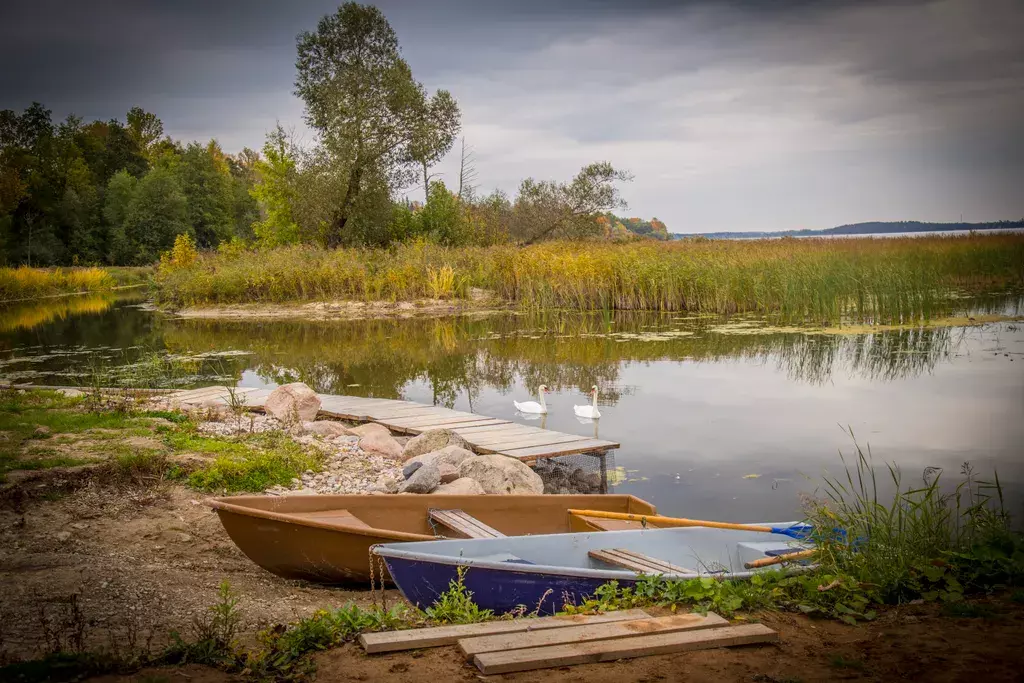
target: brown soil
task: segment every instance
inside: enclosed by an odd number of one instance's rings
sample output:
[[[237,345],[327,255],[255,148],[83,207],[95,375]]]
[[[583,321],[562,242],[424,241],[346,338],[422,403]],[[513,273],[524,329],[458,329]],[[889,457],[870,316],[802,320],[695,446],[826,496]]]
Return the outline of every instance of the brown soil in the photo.
[[[251,563],[230,541],[214,512],[202,503],[203,495],[174,484],[144,489],[105,488],[95,481],[69,493],[58,471],[50,470],[17,485],[30,489],[24,496],[7,493],[0,514],[0,651],[23,658],[39,655],[45,644],[44,629],[63,630],[65,639],[81,629],[88,645],[107,647],[112,637],[122,642],[129,637],[142,644],[152,635],[154,648],[165,644],[171,629],[188,634],[193,618],[215,602],[219,584],[226,579],[239,596],[244,631],[252,632],[271,623],[294,621],[315,611],[353,601],[366,605],[371,603],[368,591],[348,591],[282,580]],[[68,597],[76,594],[84,624],[56,626],[69,620]],[[47,487],[43,498],[32,488]]]
[[[247,634],[270,623],[289,621],[350,600],[366,606],[371,602],[368,591],[333,589],[279,579],[253,565],[228,539],[218,520],[195,493],[176,486],[139,491],[105,489],[94,483],[53,500],[28,496],[0,511],[0,645],[8,655],[34,656],[45,646],[44,623],[52,631],[68,628],[65,600],[77,593],[86,644],[103,647],[131,638],[141,643],[154,633],[153,646],[162,645],[170,628],[187,633],[193,617],[215,601],[218,584],[226,578],[238,594]],[[781,633],[781,644],[678,654],[494,677],[516,681],[597,683],[627,681],[800,681],[838,680],[1019,681],[1024,670],[1024,652],[1019,643],[1024,627],[1024,605],[994,598],[988,601],[994,616],[970,619],[941,616],[936,605],[922,605],[884,612],[876,622],[857,627],[790,614],[767,613],[756,617]],[[317,681],[473,681],[483,678],[451,648],[368,656],[352,643],[317,656]],[[237,678],[219,671],[193,666],[147,669],[131,676],[104,676],[101,681],[185,681],[191,683],[217,683]]]

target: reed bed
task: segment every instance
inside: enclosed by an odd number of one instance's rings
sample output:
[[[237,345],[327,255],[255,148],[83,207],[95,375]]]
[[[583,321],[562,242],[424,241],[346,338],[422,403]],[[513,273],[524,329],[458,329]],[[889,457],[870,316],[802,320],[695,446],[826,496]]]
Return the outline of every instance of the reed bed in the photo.
[[[952,290],[1024,284],[1024,235],[970,235],[966,236],[871,239],[796,239],[737,241],[683,240],[670,243],[548,243],[522,248],[513,246],[445,248],[425,243],[404,244],[388,250],[343,249],[330,251],[307,246],[227,254],[204,254],[184,268],[163,268],[157,277],[161,301],[181,306],[254,302],[273,303],[322,300],[411,300],[435,296],[466,297],[470,287],[482,287],[524,307],[538,309],[691,311],[717,313],[749,312],[779,313],[790,319],[833,321],[849,316],[882,320],[927,319]]]
[[[49,295],[112,290],[116,280],[106,271],[100,268],[50,269],[31,268],[23,266],[16,268],[0,268],[0,303],[36,298]]]

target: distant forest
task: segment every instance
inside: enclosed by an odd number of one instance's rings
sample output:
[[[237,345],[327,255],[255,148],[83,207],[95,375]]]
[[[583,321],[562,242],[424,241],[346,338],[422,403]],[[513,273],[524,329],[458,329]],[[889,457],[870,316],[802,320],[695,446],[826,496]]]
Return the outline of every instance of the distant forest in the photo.
[[[730,231],[689,234],[674,234],[673,237],[680,238],[698,236],[723,239],[738,238],[791,237],[896,233],[910,232],[993,230],[1024,228],[1024,219],[1015,221],[1002,221],[982,223],[955,222],[945,223],[910,221],[883,222],[877,221],[848,224],[826,229],[815,230],[807,229],[782,231],[734,232]]]

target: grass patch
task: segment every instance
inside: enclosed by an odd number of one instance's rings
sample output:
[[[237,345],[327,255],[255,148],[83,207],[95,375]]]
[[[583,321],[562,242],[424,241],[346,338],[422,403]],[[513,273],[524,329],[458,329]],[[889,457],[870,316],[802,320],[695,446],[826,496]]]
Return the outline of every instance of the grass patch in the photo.
[[[324,456],[320,451],[301,446],[282,433],[272,432],[251,435],[229,439],[203,436],[187,431],[165,433],[165,441],[176,451],[216,455],[212,463],[186,476],[189,487],[206,492],[256,492],[277,485],[287,486],[307,469],[320,470]]]
[[[98,268],[43,269],[23,266],[16,268],[0,268],[0,302],[58,294],[111,290],[115,285],[115,279],[105,270]]]
[[[943,604],[941,612],[944,616],[959,618],[999,619],[1003,616],[991,606],[981,603],[957,602]]]
[[[597,243],[547,243],[524,247],[511,246],[446,248],[420,242],[399,245],[386,250],[352,249],[328,250],[305,246],[266,250],[202,254],[186,266],[161,271],[157,277],[159,300],[177,306],[329,300],[413,300],[432,297],[466,298],[471,287],[484,288],[529,309],[646,310],[730,313],[749,311],[781,314],[788,319],[827,322],[849,317],[888,322],[932,317],[950,288],[1021,284],[1024,280],[1024,237],[1017,235],[968,235],[964,236],[875,239],[692,240],[619,244]]]
[[[865,663],[859,659],[848,657],[840,653],[834,653],[829,656],[829,665],[834,668],[839,669],[862,671],[866,668]]]

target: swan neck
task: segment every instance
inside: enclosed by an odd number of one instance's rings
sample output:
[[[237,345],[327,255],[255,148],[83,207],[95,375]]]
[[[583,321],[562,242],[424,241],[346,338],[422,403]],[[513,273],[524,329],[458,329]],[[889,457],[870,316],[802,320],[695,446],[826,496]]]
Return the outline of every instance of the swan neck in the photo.
[[[543,391],[539,391],[539,400],[540,404],[543,409],[546,409],[546,403],[544,393]]]
[[[593,394],[593,402],[592,404],[595,411],[597,409],[598,401],[598,393],[596,390]]]

